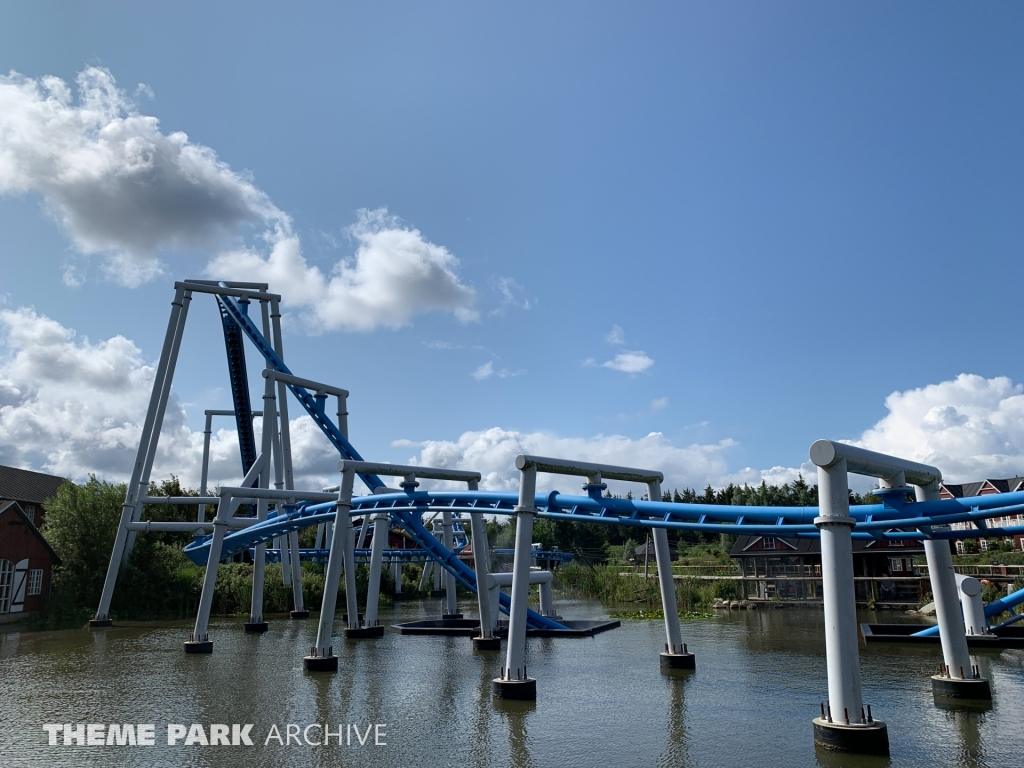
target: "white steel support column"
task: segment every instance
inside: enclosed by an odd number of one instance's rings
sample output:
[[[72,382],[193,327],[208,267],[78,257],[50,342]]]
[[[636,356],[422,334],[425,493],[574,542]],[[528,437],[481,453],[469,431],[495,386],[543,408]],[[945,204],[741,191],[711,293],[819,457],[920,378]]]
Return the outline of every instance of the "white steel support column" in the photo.
[[[171,353],[175,348],[175,339],[180,339],[180,328],[184,320],[187,292],[179,287],[174,298],[154,381],[149,405],[144,422],[135,464],[128,486],[96,615],[90,623],[91,627],[110,626],[109,610],[117,578],[127,547],[129,536],[128,523],[133,521],[134,512],[139,498],[140,483],[153,434],[158,425],[157,415],[164,385],[172,377],[177,355]]]
[[[363,516],[363,517],[356,545],[356,549],[364,549],[366,538],[368,534],[370,519],[371,516],[368,514]]]
[[[288,587],[291,585],[291,581],[290,544],[287,535],[277,537],[278,547],[282,569],[282,576],[283,586]]]
[[[394,591],[396,595],[402,594],[402,561],[396,560],[393,564],[393,571]]]
[[[277,427],[276,405],[273,381],[267,377],[264,387],[262,415],[261,450],[264,461],[259,477],[258,485],[259,489],[270,489],[271,457],[274,450]],[[267,625],[263,618],[265,570],[266,560],[266,542],[259,542],[254,546],[253,571],[253,580],[249,621],[245,625],[245,631],[249,633],[260,633],[267,630]],[[267,301],[260,301],[263,330],[265,336],[271,332]],[[257,519],[261,522],[267,519],[268,499],[260,497],[257,501]]]
[[[559,618],[554,609],[552,580],[539,582],[539,606],[541,615],[553,618]]]
[[[528,677],[525,661],[525,652],[533,525],[536,514],[535,503],[537,466],[529,465],[521,468],[519,503],[515,509],[516,530],[506,663],[501,675],[494,683],[495,693],[503,698],[536,699],[536,680]]]
[[[207,497],[210,447],[212,431],[212,425],[213,413],[206,412],[205,420],[203,456],[202,462],[201,473],[200,490],[199,495],[202,497]],[[198,504],[197,522],[205,522],[205,514],[206,504]]]
[[[956,579],[961,607],[967,635],[982,635],[988,633],[988,623],[984,613],[984,604],[982,596],[982,586],[979,580],[971,576],[957,574]]]
[[[961,594],[954,569],[948,539],[925,538],[924,543],[944,660],[942,673],[932,676],[933,693],[941,699],[958,699],[989,700],[992,696],[989,681],[981,676],[979,667],[972,664],[966,639],[965,614],[970,612],[973,623],[980,623],[982,627],[974,629],[976,633],[985,633],[984,608],[980,609],[980,622],[974,611],[965,611],[961,606]],[[917,501],[934,501],[940,498],[939,482],[916,488]],[[941,529],[935,528],[932,532],[949,529],[945,526]],[[976,599],[980,603],[980,593]]]
[[[820,532],[828,689],[828,704],[821,703],[821,716],[813,719],[814,741],[820,745],[836,751],[889,755],[887,727],[883,721],[873,719],[870,706],[865,713],[862,698],[852,552],[852,531],[856,521],[849,511],[848,460],[836,445],[827,441],[818,441],[812,445],[809,455],[818,468],[819,515],[813,522]],[[867,465],[863,462],[876,456],[862,451],[856,471]]]
[[[818,467],[818,484],[820,515],[814,522],[821,534],[823,593],[829,702],[830,721],[843,724],[855,723],[859,720],[862,701],[852,555],[852,529],[855,521],[849,514],[849,497],[846,458],[841,458],[829,467]]]
[[[316,644],[311,655],[304,658],[304,668],[309,671],[336,671],[338,667],[338,658],[333,652],[332,636],[342,564],[347,549],[344,540],[347,531],[352,528],[343,521],[348,520],[351,507],[355,473],[351,470],[343,472],[336,509],[336,519],[338,523],[334,528],[335,542],[336,546],[332,547],[325,573],[324,597],[319,619]]]
[[[301,565],[299,554],[298,532],[294,532],[283,539],[286,546],[281,547],[283,578],[285,585],[291,582],[293,597],[293,605],[292,618],[305,618],[309,615],[304,606],[302,586]],[[294,490],[294,477],[292,463],[287,393],[287,385],[278,379],[278,393],[277,401],[280,424],[281,446],[283,457],[284,482],[286,490]],[[285,360],[281,327],[281,316],[278,298],[273,298],[270,302],[270,317],[274,351],[283,362]]]
[[[458,611],[456,588],[456,577],[446,568],[444,574],[444,585],[446,600],[446,608],[443,612],[442,618],[462,618]],[[450,509],[445,508],[442,513],[442,542],[449,551],[454,551],[453,517]]]
[[[136,499],[147,494],[153,465],[158,445],[177,361],[191,299],[191,292],[185,291],[168,362],[167,371],[162,383],[160,396],[142,474],[139,481]],[[122,556],[122,564],[126,563],[133,549],[136,536],[136,531],[130,531],[127,538],[124,552]],[[132,515],[132,522],[140,522],[144,505],[136,502]]]
[[[652,532],[666,631],[666,641],[665,652],[660,655],[661,666],[668,669],[678,668],[689,669],[695,668],[695,660],[693,654],[688,653],[682,639],[677,600],[673,575],[667,530],[663,528],[655,528]],[[652,501],[660,501],[662,497],[661,483],[657,480],[648,482],[648,499]]]
[[[341,536],[335,531],[335,540],[340,541],[343,547],[343,556],[346,594],[347,622],[346,637],[351,632],[360,630],[356,584],[355,541],[355,531],[350,517],[346,515],[344,519],[337,518],[335,528],[342,527]]]
[[[489,585],[490,564],[489,559],[489,546],[485,521],[482,512],[469,512],[470,521],[480,627],[479,636],[473,638],[474,648],[478,650],[500,650],[500,639],[495,636],[492,618],[492,595]],[[470,481],[467,488],[472,491],[478,490],[478,482]]]
[[[231,494],[222,491],[218,505],[218,510],[213,522],[214,528],[205,571],[202,589],[195,627],[189,641],[184,642],[185,653],[212,653],[212,643],[208,636],[209,619],[224,539],[228,524],[227,518],[231,505]]]
[[[958,679],[973,677],[970,657],[965,635],[965,629],[949,540],[925,538],[924,544],[941,643],[947,677]],[[915,494],[919,501],[931,501],[940,499],[940,490],[937,483],[932,486],[916,489]]]
[[[309,613],[304,606],[299,538],[298,530],[289,532],[287,538],[288,544],[294,609],[290,615],[292,619],[308,618]]]
[[[423,568],[421,572],[421,576],[418,588],[420,592],[423,592],[429,582],[429,578],[433,564],[431,560],[428,560],[423,563]]]
[[[387,512],[377,512],[372,515],[373,525],[373,535],[371,546],[370,570],[365,613],[365,626],[372,627],[377,625],[378,607],[382,572],[383,554],[388,538],[390,518]]]

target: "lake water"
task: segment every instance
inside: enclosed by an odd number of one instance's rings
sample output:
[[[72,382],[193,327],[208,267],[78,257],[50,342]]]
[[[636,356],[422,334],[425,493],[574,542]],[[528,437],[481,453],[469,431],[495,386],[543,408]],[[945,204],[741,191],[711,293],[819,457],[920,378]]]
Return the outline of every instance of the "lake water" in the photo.
[[[837,757],[814,747],[811,722],[826,694],[822,614],[816,610],[737,611],[714,619],[684,621],[684,638],[697,657],[697,671],[676,678],[660,673],[657,655],[665,639],[662,623],[624,621],[621,628],[586,639],[529,639],[527,667],[539,683],[536,703],[510,703],[493,700],[490,688],[504,655],[472,651],[470,639],[386,635],[380,640],[336,641],[341,671],[333,675],[303,673],[302,656],[315,639],[316,620],[271,619],[271,630],[264,636],[245,636],[241,619],[213,619],[209,632],[216,646],[212,656],[186,656],[181,649],[191,627],[188,622],[124,625],[101,631],[0,634],[0,766],[280,766],[284,765],[421,767],[452,766],[644,766],[729,767],[986,766],[1009,768],[1024,766],[1024,651],[985,652],[976,657],[992,683],[994,702],[990,711],[948,711],[934,705],[929,680],[940,659],[938,646],[874,646],[861,648],[865,700],[888,725],[892,758]],[[62,746],[48,746],[44,723],[155,723],[156,746]],[[363,744],[319,746],[263,744],[272,727],[315,724],[355,724],[362,734],[368,724],[383,723],[383,747]],[[167,724],[250,724],[254,746],[167,746]],[[438,616],[439,602],[421,602],[382,607],[382,624]],[[607,607],[590,601],[561,601],[558,608],[568,618],[607,617]],[[894,621],[900,616],[864,613],[862,621]]]

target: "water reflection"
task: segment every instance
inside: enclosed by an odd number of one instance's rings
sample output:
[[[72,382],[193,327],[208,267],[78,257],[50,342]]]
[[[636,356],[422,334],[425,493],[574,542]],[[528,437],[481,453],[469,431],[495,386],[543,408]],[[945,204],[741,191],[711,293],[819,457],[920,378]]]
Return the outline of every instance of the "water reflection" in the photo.
[[[373,641],[338,641],[339,672],[327,675],[303,673],[301,659],[316,631],[315,623],[276,619],[263,637],[244,634],[241,620],[219,619],[211,624],[217,643],[211,656],[189,656],[180,647],[189,622],[119,626],[103,631],[0,634],[0,718],[6,733],[0,741],[0,764],[42,768],[60,764],[236,766],[240,764],[441,768],[445,766],[627,766],[848,768],[1018,766],[1024,749],[1024,652],[975,654],[992,683],[995,705],[988,711],[937,708],[929,682],[941,650],[936,646],[861,646],[865,699],[889,725],[892,759],[835,755],[813,747],[811,721],[827,688],[820,612],[769,610],[687,622],[683,631],[699,667],[679,677],[660,673],[657,654],[664,640],[661,622],[624,622],[622,628],[586,640],[531,639],[527,650],[531,674],[539,680],[536,703],[495,700],[490,687],[504,654],[473,651],[469,638],[386,636]],[[47,746],[41,722],[154,722],[160,735],[168,723],[253,723],[257,746],[249,751],[157,746],[144,754],[110,747],[85,757]],[[332,726],[387,722],[387,747],[262,746],[270,725],[328,723]],[[382,609],[382,621],[414,620],[432,614],[433,605],[410,602]],[[563,613],[578,618],[601,615],[604,606],[567,600]]]
[[[686,718],[684,693],[687,682],[695,672],[691,670],[664,670],[663,675],[669,690],[666,730],[666,746],[657,762],[657,766],[670,766],[681,768],[690,765],[689,752],[689,742],[686,731]]]
[[[892,758],[885,756],[855,755],[831,751],[815,744],[815,754],[817,763],[820,768],[890,768],[893,764]]]
[[[506,731],[509,745],[508,764],[517,768],[535,768],[536,764],[530,752],[528,726],[530,719],[536,708],[535,702],[499,699],[495,698],[495,709]]]

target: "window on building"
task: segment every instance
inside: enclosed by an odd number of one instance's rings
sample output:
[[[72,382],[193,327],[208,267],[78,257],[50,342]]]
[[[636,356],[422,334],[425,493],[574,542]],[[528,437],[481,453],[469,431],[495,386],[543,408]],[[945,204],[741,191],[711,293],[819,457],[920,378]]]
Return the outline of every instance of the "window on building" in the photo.
[[[13,565],[10,561],[4,559],[0,559],[0,614],[4,614],[9,612],[12,595],[14,570]]]
[[[956,551],[958,555],[964,555],[965,551],[964,541],[957,540],[956,543]]]
[[[42,590],[43,574],[43,569],[31,569],[28,576],[27,595],[31,596],[41,594]]]
[[[764,537],[762,540],[762,548],[765,550],[776,550],[776,541],[774,537]]]
[[[895,558],[890,560],[891,566],[891,571],[895,573],[896,572],[903,572],[903,560],[900,558]]]
[[[36,509],[35,505],[25,504],[22,508],[29,520],[35,523],[35,513]]]
[[[984,552],[988,551],[988,541],[984,538],[980,538],[979,543],[980,551]]]

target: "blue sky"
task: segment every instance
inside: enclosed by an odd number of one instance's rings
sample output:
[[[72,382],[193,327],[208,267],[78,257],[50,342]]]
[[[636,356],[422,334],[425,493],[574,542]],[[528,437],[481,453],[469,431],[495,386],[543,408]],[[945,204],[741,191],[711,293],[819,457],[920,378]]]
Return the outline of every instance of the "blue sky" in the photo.
[[[677,485],[790,476],[817,437],[842,438],[936,463],[960,479],[1024,471],[1024,423],[1017,344],[1024,122],[1024,10],[1012,4],[617,3],[433,4],[240,4],[14,3],[0,7],[0,69],[29,112],[46,99],[24,97],[25,83],[52,75],[68,84],[67,110],[83,109],[74,81],[88,66],[105,69],[121,91],[118,116],[153,116],[157,137],[185,132],[189,147],[207,147],[251,198],[242,214],[198,224],[215,203],[171,211],[170,235],[139,245],[113,224],[95,237],[109,190],[69,189],[14,150],[0,120],[0,259],[8,338],[0,351],[0,460],[41,469],[116,477],[130,470],[134,394],[121,410],[102,411],[110,388],[67,407],[73,387],[39,350],[54,343],[82,364],[106,354],[132,387],[145,387],[143,368],[158,356],[175,278],[203,277],[211,263],[242,265],[268,259],[283,225],[291,248],[324,275],[387,251],[384,234],[403,233],[444,263],[403,312],[388,315],[401,297],[355,316],[349,301],[315,314],[326,283],[292,305],[286,350],[293,370],[349,388],[352,439],[366,457],[492,467],[496,484],[515,446],[662,466]],[[187,443],[202,426],[202,409],[230,404],[215,312],[208,300],[195,302],[176,383]],[[103,461],[91,458],[82,424],[120,431]],[[163,273],[127,288],[117,270],[156,260]],[[48,127],[32,140],[72,166]],[[42,317],[76,333],[61,340],[37,333]],[[137,350],[92,347],[121,335]],[[161,469],[190,473],[172,451]]]

